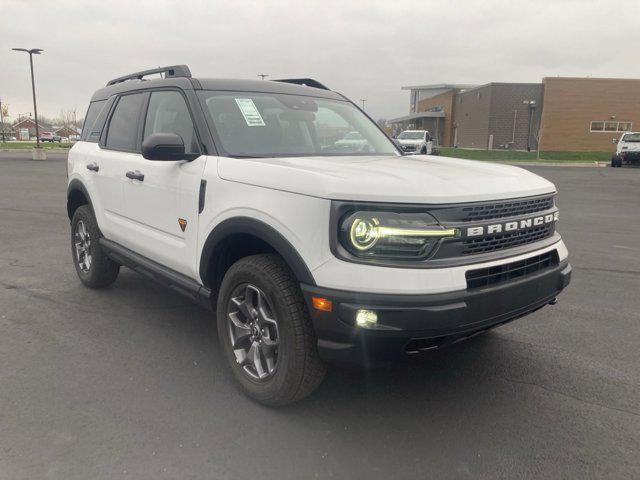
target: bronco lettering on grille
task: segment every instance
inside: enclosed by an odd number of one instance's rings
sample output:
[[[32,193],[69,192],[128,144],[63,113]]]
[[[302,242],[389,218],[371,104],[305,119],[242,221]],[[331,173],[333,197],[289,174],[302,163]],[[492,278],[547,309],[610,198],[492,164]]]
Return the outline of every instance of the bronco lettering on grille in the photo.
[[[556,210],[556,212],[541,216],[524,219],[517,221],[503,222],[484,226],[470,227],[466,228],[466,236],[469,237],[496,234],[506,232],[512,232],[526,229],[558,221],[559,214]]]

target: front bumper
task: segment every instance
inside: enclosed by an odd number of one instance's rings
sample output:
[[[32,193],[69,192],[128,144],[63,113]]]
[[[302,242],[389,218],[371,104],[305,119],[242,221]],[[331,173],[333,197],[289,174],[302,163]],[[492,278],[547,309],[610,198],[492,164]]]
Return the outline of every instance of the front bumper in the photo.
[[[623,164],[630,165],[640,165],[640,151],[622,151],[619,155]]]
[[[566,259],[559,264],[536,273],[492,286],[438,294],[420,295],[376,294],[351,292],[301,285],[318,339],[319,354],[325,361],[371,366],[399,359],[444,346],[521,317],[555,301],[556,296],[569,284],[571,277],[571,267]],[[374,310],[378,317],[378,329],[369,329],[355,326],[355,316],[358,309]],[[322,297],[332,301],[333,307],[331,312],[313,309],[312,296]]]

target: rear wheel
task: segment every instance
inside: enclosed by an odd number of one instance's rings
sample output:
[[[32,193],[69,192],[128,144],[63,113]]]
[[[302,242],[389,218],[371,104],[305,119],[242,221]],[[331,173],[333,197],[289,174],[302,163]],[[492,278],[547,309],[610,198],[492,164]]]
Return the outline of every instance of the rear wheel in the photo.
[[[75,210],[71,224],[71,246],[74,265],[79,278],[84,285],[91,288],[101,288],[112,284],[117,278],[120,266],[112,260],[106,256],[99,243],[101,234],[91,208],[85,204]]]
[[[325,367],[318,355],[315,335],[299,285],[287,265],[277,254],[262,254],[243,258],[235,263],[226,274],[219,292],[217,308],[217,325],[220,343],[235,377],[246,394],[258,402],[272,406],[284,405],[304,398],[317,388],[325,375]]]
[[[614,154],[611,159],[611,167],[621,167],[622,163],[622,161],[619,155],[615,154]]]

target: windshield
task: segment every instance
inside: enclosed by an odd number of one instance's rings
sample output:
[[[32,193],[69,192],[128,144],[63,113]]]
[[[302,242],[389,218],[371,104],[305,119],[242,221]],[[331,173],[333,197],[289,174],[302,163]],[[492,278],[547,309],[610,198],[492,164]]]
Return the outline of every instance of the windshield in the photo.
[[[623,138],[622,139],[623,142],[640,142],[640,133],[633,133],[631,134],[625,134]]]
[[[408,139],[415,140],[422,139],[426,136],[424,131],[403,131],[398,135],[398,139]]]
[[[351,103],[344,101],[313,97],[269,93],[200,91],[199,95],[213,126],[213,132],[225,153],[230,156],[247,157],[373,155],[398,155],[397,149],[384,133],[369,119]],[[359,142],[343,142],[345,138]]]

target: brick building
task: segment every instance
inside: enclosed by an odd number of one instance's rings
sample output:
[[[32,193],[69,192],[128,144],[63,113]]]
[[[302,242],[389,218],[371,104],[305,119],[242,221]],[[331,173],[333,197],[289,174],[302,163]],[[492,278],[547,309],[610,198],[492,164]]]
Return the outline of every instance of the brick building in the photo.
[[[429,130],[438,140],[440,145],[466,148],[531,150],[538,149],[538,139],[542,151],[610,151],[623,131],[640,130],[640,79],[610,79],[554,77],[543,79],[542,83],[491,83],[480,86],[449,84],[403,87],[410,91],[410,114],[390,121],[395,132],[408,128]]]
[[[403,90],[410,90],[410,111],[409,115],[389,120],[394,126],[394,131],[409,129],[421,129],[428,130],[433,137],[437,139],[439,144],[445,146],[453,146],[453,116],[454,100],[459,93],[474,87],[474,85],[460,84],[437,84],[433,85],[413,86],[402,87]]]
[[[640,129],[640,79],[571,78],[565,77],[548,77],[543,79],[544,91],[544,102],[540,146],[542,151],[610,151],[614,149],[613,143],[619,139],[622,132]]]
[[[454,101],[453,124],[453,145],[468,148],[495,149],[497,148],[523,150],[528,148],[537,149],[536,133],[540,124],[543,84],[527,83],[490,83],[458,93]]]

